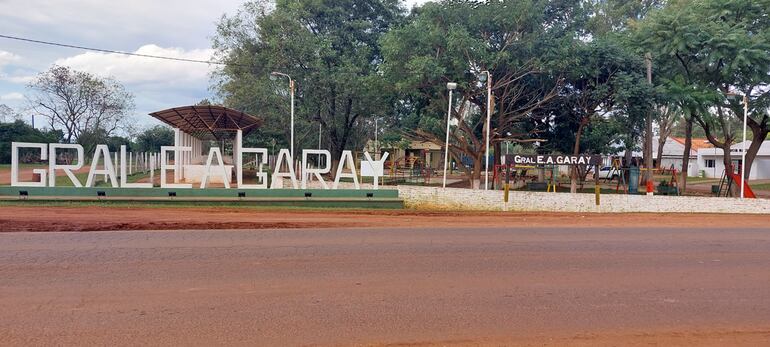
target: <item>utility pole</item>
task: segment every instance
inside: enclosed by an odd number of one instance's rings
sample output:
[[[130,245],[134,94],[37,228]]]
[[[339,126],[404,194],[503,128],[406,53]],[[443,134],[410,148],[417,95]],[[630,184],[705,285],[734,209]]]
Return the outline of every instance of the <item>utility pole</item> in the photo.
[[[646,119],[644,153],[645,168],[646,168],[644,181],[649,183],[653,178],[652,172],[651,170],[653,166],[652,149],[652,110],[650,110],[647,115]],[[647,80],[650,85],[652,85],[652,66],[651,53],[645,53],[645,60],[647,71]]]

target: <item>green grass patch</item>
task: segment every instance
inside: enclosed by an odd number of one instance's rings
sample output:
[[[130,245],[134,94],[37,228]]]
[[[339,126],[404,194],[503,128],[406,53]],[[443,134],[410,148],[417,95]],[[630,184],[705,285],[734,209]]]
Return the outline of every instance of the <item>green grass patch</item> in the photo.
[[[687,182],[689,183],[693,183],[712,182],[718,182],[719,178],[696,177],[694,177],[688,176],[687,178]]]

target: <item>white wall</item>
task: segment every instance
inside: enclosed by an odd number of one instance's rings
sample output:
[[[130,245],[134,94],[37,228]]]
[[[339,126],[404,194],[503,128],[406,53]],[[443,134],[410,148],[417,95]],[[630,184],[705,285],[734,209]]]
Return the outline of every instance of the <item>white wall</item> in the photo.
[[[723,157],[721,154],[717,155],[709,154],[705,154],[699,153],[697,160],[699,169],[705,171],[706,177],[713,178],[721,178],[724,171]],[[715,160],[715,167],[706,167],[706,160]],[[700,175],[700,172],[697,173]]]
[[[539,192],[510,192],[508,205],[503,204],[503,191],[491,191],[450,188],[443,189],[431,187],[398,186],[399,195],[404,201],[407,208],[427,210],[527,211],[580,212],[638,212],[719,213],[770,214],[770,199],[748,199],[703,197],[659,196],[612,194],[601,195],[601,204],[596,207],[594,194],[547,193]]]
[[[751,172],[750,179],[770,179],[770,157],[757,157],[753,163]]]

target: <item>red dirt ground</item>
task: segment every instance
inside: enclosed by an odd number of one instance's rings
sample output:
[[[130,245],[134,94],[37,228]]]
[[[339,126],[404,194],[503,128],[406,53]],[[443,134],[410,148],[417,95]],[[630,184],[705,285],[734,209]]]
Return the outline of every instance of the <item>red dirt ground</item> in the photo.
[[[766,215],[680,214],[642,214],[541,213],[465,212],[430,212],[403,210],[370,210],[348,211],[312,210],[270,210],[224,207],[195,208],[191,207],[109,207],[91,206],[69,207],[15,206],[2,206],[0,210],[0,231],[69,231],[124,230],[216,229],[328,228],[377,227],[399,228],[440,227],[621,227],[639,226],[703,228],[735,227],[756,228],[769,227],[770,221]]]

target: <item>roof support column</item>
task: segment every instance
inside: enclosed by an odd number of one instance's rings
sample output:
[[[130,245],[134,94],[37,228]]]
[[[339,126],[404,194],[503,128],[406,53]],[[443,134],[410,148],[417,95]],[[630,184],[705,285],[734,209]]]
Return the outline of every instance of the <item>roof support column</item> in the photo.
[[[241,152],[243,133],[240,129],[236,131],[236,137],[233,146],[233,160],[234,168],[236,171],[236,175],[240,175],[242,168],[242,157]],[[237,180],[238,184],[240,184],[242,180]]]
[[[174,175],[174,184],[179,183],[180,179],[181,167],[180,152],[177,148],[182,147],[182,131],[178,128],[174,128],[174,144],[175,148],[174,153],[174,168],[175,166]],[[163,181],[162,184],[166,184]]]

